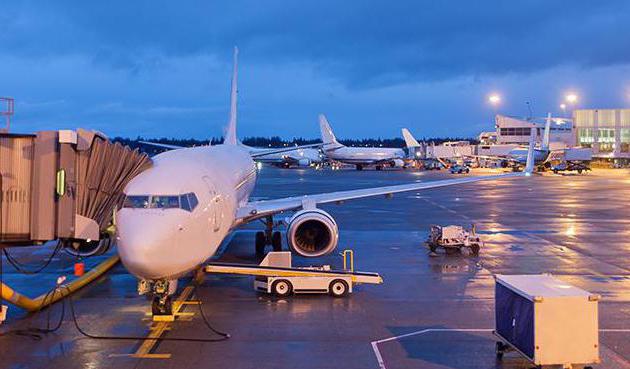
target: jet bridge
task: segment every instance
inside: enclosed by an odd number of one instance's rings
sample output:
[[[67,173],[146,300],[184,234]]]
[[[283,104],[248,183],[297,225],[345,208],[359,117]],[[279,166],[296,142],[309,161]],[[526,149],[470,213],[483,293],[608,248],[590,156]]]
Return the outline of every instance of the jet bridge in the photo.
[[[146,155],[117,143],[113,143],[97,131],[77,130],[41,131],[34,134],[20,134],[0,133],[0,247],[41,244],[50,240],[61,239],[77,253],[87,246],[90,251],[100,247],[99,241],[112,221],[114,209],[122,204],[124,198],[123,189],[132,178],[150,166],[152,162]]]

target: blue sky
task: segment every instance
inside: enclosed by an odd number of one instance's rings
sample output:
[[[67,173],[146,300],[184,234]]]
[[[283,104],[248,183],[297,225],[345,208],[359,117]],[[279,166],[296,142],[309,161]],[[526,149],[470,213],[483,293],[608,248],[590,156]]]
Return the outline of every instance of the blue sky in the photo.
[[[316,1],[174,1],[38,2],[17,0],[3,3],[0,15],[0,95],[16,97],[15,131],[84,127],[100,130],[111,136],[219,137],[227,120],[232,46],[240,47],[240,81],[239,136],[318,137],[317,113],[326,113],[339,138],[394,137],[406,126],[417,136],[473,136],[482,130],[492,130],[494,112],[526,116],[528,100],[536,116],[556,112],[567,90],[579,94],[579,107],[630,107],[630,2],[626,1]],[[501,93],[503,102],[496,110],[486,102],[491,91]]]

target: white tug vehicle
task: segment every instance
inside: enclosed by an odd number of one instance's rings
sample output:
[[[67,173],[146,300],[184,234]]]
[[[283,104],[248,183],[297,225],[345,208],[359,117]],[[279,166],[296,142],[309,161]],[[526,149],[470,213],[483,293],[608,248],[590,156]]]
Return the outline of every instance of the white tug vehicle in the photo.
[[[437,249],[441,247],[448,253],[459,251],[466,249],[474,255],[478,255],[483,243],[480,238],[476,233],[475,225],[472,225],[471,229],[468,230],[461,226],[453,225],[446,226],[432,225],[426,242],[432,253],[436,253]]]

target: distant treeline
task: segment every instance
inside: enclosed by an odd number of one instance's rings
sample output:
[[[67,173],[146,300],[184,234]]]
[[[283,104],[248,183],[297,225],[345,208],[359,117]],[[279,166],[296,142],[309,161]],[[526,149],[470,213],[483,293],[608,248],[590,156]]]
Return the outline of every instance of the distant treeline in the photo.
[[[204,140],[194,139],[156,138],[151,139],[140,137],[134,139],[117,137],[112,140],[133,148],[139,148],[143,151],[151,155],[165,150],[152,146],[143,144],[139,141],[147,141],[171,145],[186,147],[200,146],[210,144],[215,145],[223,142],[223,137],[214,137],[209,140]],[[243,144],[255,147],[280,147],[292,145],[306,145],[321,142],[320,139],[293,138],[292,140],[285,140],[278,136],[271,137],[245,137],[242,141]],[[379,138],[375,139],[340,139],[339,141],[346,146],[363,147],[389,147],[400,148],[405,147],[405,141],[401,138]],[[468,141],[474,144],[478,143],[477,139],[453,137],[445,138],[418,138],[418,141],[432,142],[437,145],[449,141]]]

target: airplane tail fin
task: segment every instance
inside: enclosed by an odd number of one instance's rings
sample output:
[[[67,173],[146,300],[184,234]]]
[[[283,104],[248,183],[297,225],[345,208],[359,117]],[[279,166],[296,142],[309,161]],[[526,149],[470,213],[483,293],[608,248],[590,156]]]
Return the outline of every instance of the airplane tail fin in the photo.
[[[529,145],[527,155],[527,159],[525,168],[524,173],[525,171],[525,175],[530,175],[533,173],[535,162],[534,153],[535,147],[534,149],[536,138],[536,132],[533,128],[531,131]]]
[[[325,145],[329,145],[340,146],[342,145],[338,142],[326,117],[324,114],[319,114],[319,121],[322,141]]]
[[[545,128],[541,145],[541,149],[544,150],[548,150],[549,148],[550,135],[551,117],[551,113],[548,113],[546,121]]]
[[[226,131],[224,140],[224,144],[231,145],[237,145],[238,141],[236,133],[237,115],[237,99],[238,89],[237,85],[238,81],[238,49],[235,45],[234,49],[233,64],[233,72],[231,84],[230,107],[230,113],[228,125]]]
[[[419,147],[420,145],[416,139],[413,136],[408,129],[404,128],[402,130],[402,134],[405,141],[406,147]]]

